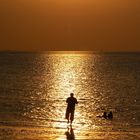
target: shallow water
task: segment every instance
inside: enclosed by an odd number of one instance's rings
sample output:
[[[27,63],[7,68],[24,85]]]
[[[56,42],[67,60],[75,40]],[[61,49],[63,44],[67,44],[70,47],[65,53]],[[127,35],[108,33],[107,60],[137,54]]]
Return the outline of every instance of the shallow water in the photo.
[[[13,140],[23,139],[30,140],[30,139],[37,140],[63,140],[70,139],[68,135],[72,137],[71,139],[82,139],[88,140],[101,139],[106,139],[139,140],[140,138],[140,70],[140,54],[130,53],[118,54],[120,53],[112,54],[104,54],[80,53],[76,54],[56,53],[58,54],[50,53],[1,53],[0,56],[0,139]],[[76,107],[75,116],[75,120],[72,128],[67,129],[67,124],[65,118],[66,103],[65,101],[71,92],[73,92],[80,103]],[[99,118],[97,116],[102,114],[105,111],[113,111],[114,117],[112,121]],[[71,129],[72,134],[69,133]]]

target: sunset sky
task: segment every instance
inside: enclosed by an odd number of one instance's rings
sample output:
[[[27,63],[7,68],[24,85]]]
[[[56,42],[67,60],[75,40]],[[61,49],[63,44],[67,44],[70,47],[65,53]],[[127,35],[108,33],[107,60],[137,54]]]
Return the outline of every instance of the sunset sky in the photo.
[[[0,0],[0,50],[7,50],[30,51],[37,51],[60,50],[82,50],[105,51],[140,51],[140,0]]]

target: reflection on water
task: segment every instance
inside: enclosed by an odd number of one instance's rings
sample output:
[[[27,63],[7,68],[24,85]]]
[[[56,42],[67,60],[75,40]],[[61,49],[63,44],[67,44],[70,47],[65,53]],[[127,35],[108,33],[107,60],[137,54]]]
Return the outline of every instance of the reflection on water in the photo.
[[[27,137],[34,137],[37,139],[43,138],[57,140],[61,140],[72,137],[81,138],[89,139],[91,137],[102,139],[104,138],[104,132],[109,132],[113,133],[110,137],[106,135],[106,138],[113,138],[115,132],[137,131],[135,134],[139,133],[140,117],[139,114],[140,104],[139,100],[140,96],[139,94],[140,72],[140,56],[135,54],[131,55],[113,54],[71,54],[28,54],[24,53],[18,54],[8,54],[0,55],[0,120],[1,126],[5,125],[10,126],[25,127],[17,130],[14,129],[14,136],[5,134],[9,131],[3,132],[3,136],[7,136],[12,137],[16,140],[16,137],[23,137],[23,133],[19,131],[23,130]],[[65,118],[66,104],[66,99],[72,91],[73,92],[79,103],[76,107],[75,116],[73,127],[68,130]],[[111,111],[114,113],[114,121],[107,121],[96,116],[100,115],[105,111]],[[0,127],[0,131],[4,128]],[[102,135],[98,133],[102,131]],[[137,139],[138,135],[134,137]]]
[[[68,126],[66,133],[65,131],[66,139],[69,140],[75,140],[74,130],[73,129],[71,125],[69,128]]]

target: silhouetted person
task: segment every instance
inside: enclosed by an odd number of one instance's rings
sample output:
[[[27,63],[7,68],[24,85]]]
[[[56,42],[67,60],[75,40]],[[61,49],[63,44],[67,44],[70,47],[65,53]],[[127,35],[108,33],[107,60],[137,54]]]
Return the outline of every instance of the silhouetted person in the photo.
[[[108,115],[108,119],[113,119],[113,114],[111,110]]]
[[[107,117],[107,112],[104,112],[102,116],[103,118],[107,119],[108,115]]]
[[[75,140],[75,137],[74,132],[71,126],[70,129],[69,127],[66,133],[65,131],[65,133],[67,140]]]
[[[72,121],[74,120],[74,118],[75,104],[78,104],[77,99],[73,97],[74,95],[75,94],[71,93],[69,98],[67,98],[66,103],[68,103],[66,111],[66,119],[68,120],[68,124],[70,120],[72,125]]]
[[[109,120],[113,119],[113,115],[112,111],[108,112],[110,113],[104,112],[102,116],[98,116],[96,117],[107,119],[111,119]]]

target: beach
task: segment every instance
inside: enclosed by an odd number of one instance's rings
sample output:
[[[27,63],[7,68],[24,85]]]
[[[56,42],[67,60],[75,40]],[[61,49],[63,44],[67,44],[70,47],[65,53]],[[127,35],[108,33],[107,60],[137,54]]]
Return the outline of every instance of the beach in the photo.
[[[128,140],[134,140],[134,139],[138,140],[140,137],[139,128],[134,130],[134,129],[128,127],[128,128],[122,130],[121,127],[119,131],[113,130],[109,128],[103,127],[107,130],[105,131],[103,130],[99,131],[101,130],[87,131],[82,131],[77,129],[79,128],[73,128],[73,132],[74,138],[71,138],[71,134],[69,135],[69,139],[66,134],[66,133],[70,131],[65,127],[63,128],[55,128],[37,127],[27,127],[7,126],[0,126],[0,130],[1,136],[0,134],[0,139],[5,140],[44,140],[67,140],[71,139],[76,140],[114,140],[119,140],[119,139],[123,140],[127,139]]]

